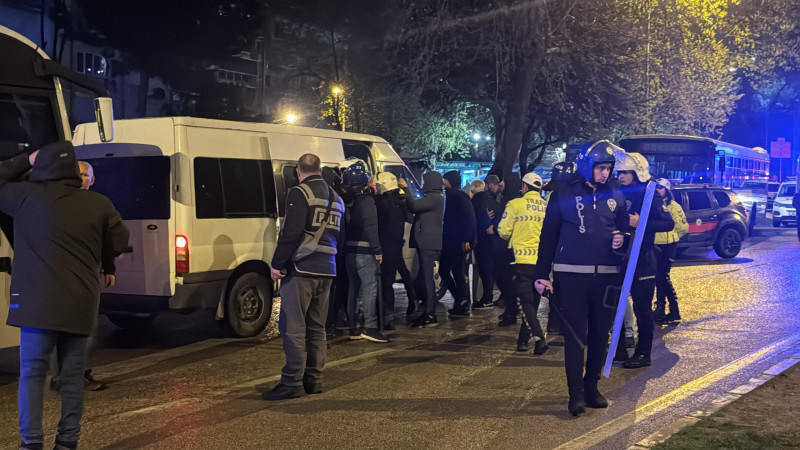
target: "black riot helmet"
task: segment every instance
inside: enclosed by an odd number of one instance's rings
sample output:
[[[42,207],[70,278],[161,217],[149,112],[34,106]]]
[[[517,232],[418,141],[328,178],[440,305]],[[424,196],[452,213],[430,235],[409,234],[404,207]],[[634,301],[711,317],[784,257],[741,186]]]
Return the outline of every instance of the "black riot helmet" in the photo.
[[[596,164],[605,163],[611,163],[613,169],[616,159],[616,152],[624,152],[623,150],[610,142],[605,140],[600,140],[588,145],[587,148],[578,155],[577,164],[577,172],[588,181],[593,181],[593,169]]]
[[[569,162],[563,161],[554,164],[551,173],[551,180],[565,183],[569,183],[574,177],[577,171],[577,165],[573,162]]]

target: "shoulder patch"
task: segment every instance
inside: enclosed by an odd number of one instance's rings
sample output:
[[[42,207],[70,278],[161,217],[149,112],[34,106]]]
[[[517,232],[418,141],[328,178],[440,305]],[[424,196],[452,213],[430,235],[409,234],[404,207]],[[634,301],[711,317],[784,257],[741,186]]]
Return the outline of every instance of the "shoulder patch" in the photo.
[[[614,212],[617,205],[616,200],[612,198],[611,198],[607,200],[607,202],[608,206],[611,211]]]

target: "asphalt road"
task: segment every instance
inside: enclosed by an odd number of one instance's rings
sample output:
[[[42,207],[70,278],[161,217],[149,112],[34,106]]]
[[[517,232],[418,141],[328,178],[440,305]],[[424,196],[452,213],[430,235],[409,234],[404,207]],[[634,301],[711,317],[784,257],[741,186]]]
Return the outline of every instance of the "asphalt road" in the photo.
[[[109,390],[87,393],[82,448],[416,448],[625,448],[705,404],[800,349],[797,323],[800,318],[800,276],[795,276],[800,249],[794,229],[761,227],[737,258],[722,262],[709,249],[690,250],[673,270],[684,321],[679,325],[656,329],[652,367],[633,371],[615,367],[610,378],[601,380],[600,387],[612,403],[607,410],[590,410],[582,418],[572,419],[566,412],[567,393],[562,364],[563,348],[561,336],[549,336],[551,350],[543,356],[515,352],[516,328],[496,328],[496,311],[480,311],[465,319],[446,319],[444,303],[440,308],[441,327],[414,331],[400,325],[388,345],[338,339],[331,344],[323,394],[275,403],[260,401],[259,391],[276,383],[283,363],[280,340],[232,339],[205,313],[160,316],[149,331],[123,332],[104,320],[100,327],[100,347],[95,353],[96,376],[110,384]],[[9,375],[0,389],[0,447],[13,449],[18,443],[16,424],[16,384]],[[58,415],[57,394],[47,392],[45,422],[51,444]]]

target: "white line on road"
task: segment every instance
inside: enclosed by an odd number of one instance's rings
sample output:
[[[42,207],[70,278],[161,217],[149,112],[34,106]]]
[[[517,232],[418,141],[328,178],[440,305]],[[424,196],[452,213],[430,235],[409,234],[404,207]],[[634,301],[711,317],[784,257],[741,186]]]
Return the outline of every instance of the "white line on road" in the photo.
[[[584,449],[594,446],[663,410],[695,394],[713,384],[739,371],[761,359],[786,350],[790,346],[797,345],[800,340],[800,332],[760,349],[723,366],[672,391],[638,408],[604,424],[556,448],[559,449]]]

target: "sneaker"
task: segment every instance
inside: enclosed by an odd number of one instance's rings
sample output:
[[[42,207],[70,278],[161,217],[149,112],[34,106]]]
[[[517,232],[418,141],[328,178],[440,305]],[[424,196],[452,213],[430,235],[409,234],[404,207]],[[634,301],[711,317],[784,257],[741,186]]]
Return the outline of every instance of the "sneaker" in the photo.
[[[388,343],[390,340],[377,329],[375,328],[367,328],[360,334],[361,338],[374,342],[379,343]]]
[[[491,300],[485,301],[481,300],[472,304],[472,308],[475,309],[480,309],[493,308],[493,304]]]
[[[470,311],[468,306],[464,307],[455,307],[451,309],[448,310],[448,314],[456,316],[470,316]]]
[[[506,327],[513,326],[517,324],[517,320],[516,317],[508,317],[500,316],[500,320],[498,324],[499,327]]]
[[[638,368],[647,367],[651,365],[650,355],[639,353],[635,353],[632,357],[627,360],[623,365],[624,368],[633,369]]]
[[[662,321],[662,323],[671,323],[680,322],[681,320],[680,314],[678,313],[673,314],[671,311],[670,313],[665,316]]]
[[[425,317],[424,322],[421,326],[425,328],[430,328],[437,327],[439,324],[437,318],[434,316],[423,316]]]
[[[350,334],[349,339],[352,340],[358,340],[362,338],[362,332],[356,329],[350,329],[349,334]]]
[[[534,354],[537,355],[542,355],[548,351],[549,347],[544,339],[541,339],[536,341],[534,348]]]
[[[262,392],[261,397],[263,400],[272,401],[284,400],[286,399],[297,398],[301,396],[304,390],[302,386],[289,386],[279,383],[272,390],[268,391]]]
[[[107,389],[107,385],[101,383],[94,379],[91,373],[91,369],[85,371],[84,378],[84,389],[88,391],[98,391],[102,390]]]

